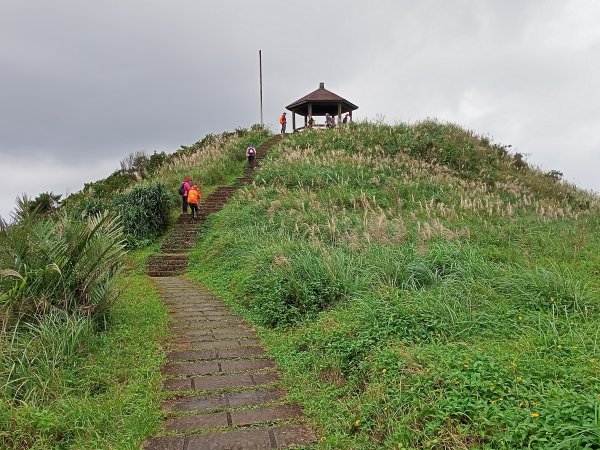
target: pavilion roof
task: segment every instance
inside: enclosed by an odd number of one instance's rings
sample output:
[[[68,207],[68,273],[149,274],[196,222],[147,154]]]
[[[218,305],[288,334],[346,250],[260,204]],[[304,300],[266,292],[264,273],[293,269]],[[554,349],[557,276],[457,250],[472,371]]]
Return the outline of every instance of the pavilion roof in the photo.
[[[307,113],[307,105],[310,103],[316,106],[319,105],[323,107],[330,106],[335,106],[334,114],[337,114],[337,105],[342,104],[342,113],[344,113],[358,109],[358,107],[352,103],[336,94],[326,89],[321,81],[319,89],[316,90],[301,98],[287,106],[286,109],[293,111],[299,114],[306,115]],[[317,108],[318,111],[323,108]]]

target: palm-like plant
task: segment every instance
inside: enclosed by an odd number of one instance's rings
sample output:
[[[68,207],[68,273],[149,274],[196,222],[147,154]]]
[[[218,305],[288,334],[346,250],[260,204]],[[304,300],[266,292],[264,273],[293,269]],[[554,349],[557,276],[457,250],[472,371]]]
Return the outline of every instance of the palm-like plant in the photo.
[[[123,233],[117,216],[106,214],[97,215],[85,221],[75,220],[64,214],[55,221],[41,220],[33,215],[21,216],[19,222],[13,225],[0,224],[0,314],[5,324],[14,323],[18,319],[25,322],[33,322],[46,312],[57,309],[72,313],[94,316],[106,310],[116,297],[113,280],[121,268],[125,254]]]

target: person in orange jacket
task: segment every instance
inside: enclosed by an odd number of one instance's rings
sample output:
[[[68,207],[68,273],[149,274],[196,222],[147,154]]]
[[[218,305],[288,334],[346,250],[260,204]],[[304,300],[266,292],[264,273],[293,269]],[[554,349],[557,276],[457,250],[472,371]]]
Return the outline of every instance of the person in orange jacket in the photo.
[[[201,195],[198,190],[198,185],[193,185],[188,192],[187,201],[191,208],[192,216],[194,218],[198,217],[198,212],[199,200],[201,199]]]
[[[285,135],[287,121],[286,114],[286,112],[283,112],[280,118],[281,130],[281,134],[283,138],[284,133]]]

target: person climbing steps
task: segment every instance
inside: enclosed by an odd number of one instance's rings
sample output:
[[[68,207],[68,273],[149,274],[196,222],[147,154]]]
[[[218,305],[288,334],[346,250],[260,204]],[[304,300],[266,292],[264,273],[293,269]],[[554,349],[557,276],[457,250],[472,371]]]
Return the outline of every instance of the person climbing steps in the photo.
[[[198,186],[194,184],[188,192],[187,201],[191,208],[192,217],[197,219],[198,213],[199,200],[201,199],[201,195],[198,190]]]

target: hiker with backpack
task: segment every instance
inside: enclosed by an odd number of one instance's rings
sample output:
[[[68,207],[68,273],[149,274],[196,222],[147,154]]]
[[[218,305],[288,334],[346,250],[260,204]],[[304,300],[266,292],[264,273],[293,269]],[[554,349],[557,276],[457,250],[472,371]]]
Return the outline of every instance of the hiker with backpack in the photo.
[[[179,187],[178,192],[182,197],[182,211],[185,215],[188,211],[188,194],[191,188],[190,183],[193,179],[191,177],[187,177],[184,182],[181,183]]]
[[[248,163],[249,166],[253,166],[256,154],[256,150],[255,147],[250,144],[250,145],[247,146],[246,151],[246,155]]]
[[[201,195],[198,190],[198,185],[193,185],[188,192],[187,201],[191,208],[191,213],[193,218],[197,218],[198,214],[199,200],[201,199]]]

